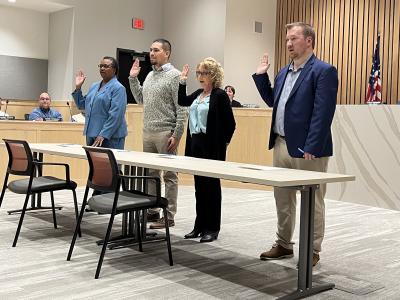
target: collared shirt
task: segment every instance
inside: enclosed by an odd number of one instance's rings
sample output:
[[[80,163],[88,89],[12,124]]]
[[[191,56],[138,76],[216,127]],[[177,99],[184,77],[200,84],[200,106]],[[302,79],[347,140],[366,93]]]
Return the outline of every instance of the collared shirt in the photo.
[[[300,65],[297,70],[294,70],[294,63],[292,62],[289,67],[288,73],[286,77],[285,81],[280,97],[279,102],[277,107],[276,116],[274,127],[274,132],[281,136],[285,136],[284,125],[284,121],[285,107],[288,100],[291,92],[302,70],[312,55],[310,55],[303,64]]]
[[[206,133],[207,127],[207,121],[208,113],[209,109],[210,95],[204,97],[202,101],[200,101],[200,95],[195,99],[197,100],[194,100],[189,109],[189,127],[190,133],[191,135],[201,133]]]
[[[29,120],[43,119],[44,120],[54,120],[61,121],[63,120],[62,116],[58,111],[51,109],[43,109],[39,107],[37,108],[36,108],[31,112],[29,116]]]
[[[153,65],[153,67],[152,65],[153,71],[168,71],[174,69],[173,65],[170,63],[166,63],[163,65],[158,69]]]

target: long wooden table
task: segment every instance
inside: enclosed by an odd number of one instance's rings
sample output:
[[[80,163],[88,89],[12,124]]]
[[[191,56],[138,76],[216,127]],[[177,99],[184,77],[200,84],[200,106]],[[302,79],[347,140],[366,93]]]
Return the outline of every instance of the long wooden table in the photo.
[[[227,151],[227,160],[230,161],[251,163],[265,165],[272,165],[272,151],[266,149],[269,136],[269,131],[272,115],[272,110],[235,108],[234,113],[237,126],[233,137]],[[85,137],[82,135],[84,123],[58,122],[46,122],[12,121],[0,120],[0,143],[2,138],[13,139],[22,139],[32,143],[66,143],[85,144]],[[125,141],[125,149],[137,151],[142,151],[143,113],[143,105],[129,105],[127,108],[126,117],[128,125],[128,135]],[[55,156],[50,158],[49,162],[64,162],[70,164],[71,168],[71,178],[80,185],[85,185],[89,169],[85,161],[68,157]],[[4,178],[4,168],[7,164],[8,160],[6,149],[0,148],[0,178]],[[193,177],[182,173],[179,177],[180,184],[189,185],[193,184]],[[244,185],[238,182],[226,181],[222,180],[222,185],[224,186],[249,188],[249,185]],[[58,176],[63,176],[59,168],[49,167],[45,169],[47,175]],[[186,136],[186,132],[183,133],[178,150],[178,154],[184,155]],[[260,188],[261,186],[253,184],[252,188]]]
[[[322,184],[327,183],[351,181],[355,180],[355,176],[296,170],[233,162],[226,162],[188,157],[120,150],[113,150],[118,163],[124,165],[172,171],[195,175],[205,176],[268,186],[292,188],[301,191],[301,197],[299,251],[298,285],[296,291],[285,296],[281,299],[300,299],[335,287],[333,283],[324,284],[317,286],[312,285],[313,230],[314,224],[314,206],[315,190]],[[81,145],[69,144],[30,144],[32,151],[41,154],[57,155],[81,159],[86,159],[85,153]]]

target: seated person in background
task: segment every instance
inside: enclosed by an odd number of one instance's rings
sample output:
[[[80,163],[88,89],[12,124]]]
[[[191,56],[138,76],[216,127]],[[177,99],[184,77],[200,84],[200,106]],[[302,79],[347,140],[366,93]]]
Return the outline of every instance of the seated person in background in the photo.
[[[50,96],[47,92],[43,92],[39,97],[38,103],[39,107],[34,109],[30,114],[29,116],[29,120],[34,121],[40,121],[53,120],[62,121],[63,119],[62,115],[57,111],[53,109],[50,108],[51,104],[51,100]]]
[[[3,101],[4,100],[0,98],[0,117],[5,117],[9,116],[8,114],[2,111]]]
[[[0,111],[0,117],[7,117],[10,116],[6,113],[2,111]]]
[[[233,86],[227,85],[224,89],[228,96],[230,100],[231,106],[232,107],[242,107],[242,104],[239,102],[233,99],[235,94],[235,88]]]

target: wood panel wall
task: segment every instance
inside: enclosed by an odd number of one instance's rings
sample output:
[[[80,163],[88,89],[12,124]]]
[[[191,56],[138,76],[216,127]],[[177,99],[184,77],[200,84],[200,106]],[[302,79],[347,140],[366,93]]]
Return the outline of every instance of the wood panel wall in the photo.
[[[316,40],[315,53],[321,59],[337,67],[339,76],[338,104],[363,104],[366,94],[368,80],[372,64],[372,58],[376,43],[378,34],[381,36],[380,47],[382,92],[382,99],[385,104],[396,104],[400,99],[399,71],[400,67],[399,53],[400,35],[400,0],[277,0],[277,22],[275,58],[275,73],[288,63],[289,59],[287,54],[285,41],[286,35],[285,24],[300,21],[308,23],[313,26],[316,32]]]

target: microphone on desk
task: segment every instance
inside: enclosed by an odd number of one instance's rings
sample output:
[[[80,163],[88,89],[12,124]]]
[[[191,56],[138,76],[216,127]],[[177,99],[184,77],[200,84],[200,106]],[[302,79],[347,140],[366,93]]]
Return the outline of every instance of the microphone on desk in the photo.
[[[3,100],[0,96],[0,119],[3,120],[15,120],[15,116],[11,116],[7,115],[7,111],[9,100],[4,100],[6,101],[5,110],[3,113],[1,110],[2,100]]]
[[[6,116],[8,105],[9,101],[10,100],[6,99],[6,102],[4,114]]]
[[[75,122],[73,118],[73,117],[70,104],[69,105],[69,101],[66,102],[66,103],[69,109],[70,117],[71,122]]]

